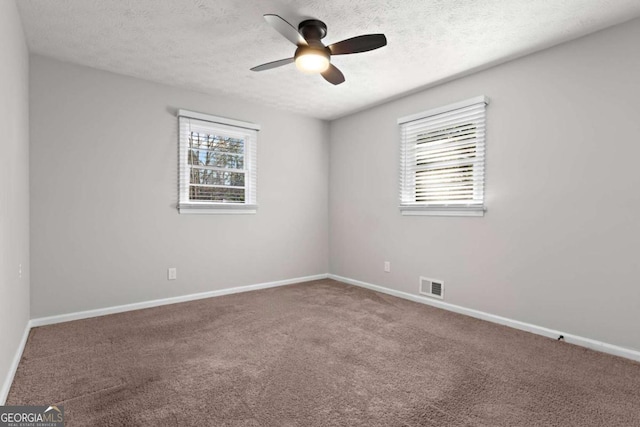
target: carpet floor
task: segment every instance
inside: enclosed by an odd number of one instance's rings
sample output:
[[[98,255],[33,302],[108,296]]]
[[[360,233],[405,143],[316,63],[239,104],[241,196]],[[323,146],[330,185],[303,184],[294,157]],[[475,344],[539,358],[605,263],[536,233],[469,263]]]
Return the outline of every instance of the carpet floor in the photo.
[[[640,364],[631,361],[330,280],[306,283],[219,297],[40,327],[32,329],[6,404],[64,405],[66,426],[515,426],[640,426]]]

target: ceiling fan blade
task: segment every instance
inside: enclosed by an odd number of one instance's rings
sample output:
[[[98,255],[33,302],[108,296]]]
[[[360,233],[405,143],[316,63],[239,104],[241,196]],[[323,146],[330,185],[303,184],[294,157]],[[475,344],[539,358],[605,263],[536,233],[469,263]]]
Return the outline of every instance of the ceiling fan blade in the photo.
[[[294,58],[287,58],[259,65],[250,69],[252,71],[262,71],[282,66],[289,64],[294,62]]]
[[[286,38],[296,45],[302,45],[306,46],[307,43],[303,36],[298,32],[298,30],[280,16],[273,14],[265,14],[264,19],[277,31]]]
[[[364,52],[380,48],[386,45],[387,41],[384,34],[369,34],[355,37],[338,42],[328,46],[332,55],[350,54]]]
[[[324,79],[334,85],[338,85],[344,82],[345,78],[342,72],[336,67],[332,64],[330,64],[329,68],[321,74]]]

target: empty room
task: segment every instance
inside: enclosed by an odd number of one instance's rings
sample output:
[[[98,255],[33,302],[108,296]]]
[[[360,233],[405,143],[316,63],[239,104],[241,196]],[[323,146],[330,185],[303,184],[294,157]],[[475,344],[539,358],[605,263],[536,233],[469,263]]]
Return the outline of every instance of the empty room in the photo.
[[[640,4],[638,0],[291,1],[173,0],[0,0],[0,426],[640,426]]]

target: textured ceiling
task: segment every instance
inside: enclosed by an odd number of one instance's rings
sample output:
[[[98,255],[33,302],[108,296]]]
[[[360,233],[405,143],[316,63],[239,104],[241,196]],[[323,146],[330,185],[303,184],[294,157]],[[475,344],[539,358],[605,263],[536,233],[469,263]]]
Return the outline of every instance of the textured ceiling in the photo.
[[[62,60],[212,94],[224,94],[273,107],[324,119],[333,119],[467,71],[528,53],[640,16],[640,0],[316,0],[17,0],[31,52]],[[261,17],[266,13],[277,13],[296,26],[302,19],[315,18],[323,20],[329,27],[325,45],[364,33],[385,33],[389,45],[376,51],[332,57],[332,62],[346,75],[346,82],[338,86],[331,86],[319,76],[301,74],[293,65],[256,73],[248,70],[255,65],[292,56],[296,47],[271,28]]]

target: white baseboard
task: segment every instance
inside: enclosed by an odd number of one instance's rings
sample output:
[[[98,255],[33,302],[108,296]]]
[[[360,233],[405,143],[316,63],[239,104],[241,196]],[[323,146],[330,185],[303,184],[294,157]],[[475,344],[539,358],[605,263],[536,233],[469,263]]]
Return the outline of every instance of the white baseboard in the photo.
[[[299,283],[328,278],[328,274],[320,274],[318,275],[308,276],[290,279],[243,286],[180,296],[128,304],[97,309],[33,319],[30,321],[31,327],[36,327],[71,321],[130,311],[202,299],[275,287]]]
[[[324,279],[328,278],[328,274],[315,275],[238,287],[168,298],[97,309],[46,317],[31,319],[25,326],[23,336],[1,389],[0,390],[0,405],[4,405],[24,350],[31,328],[36,327],[112,314],[141,309],[201,299],[244,292]]]
[[[401,298],[428,305],[480,319],[551,338],[556,339],[561,335],[564,336],[564,340],[569,343],[640,362],[640,351],[602,342],[588,338],[559,331],[511,319],[429,298],[411,294],[357,280],[344,277],[332,274],[328,274],[329,278],[337,281],[369,289]]]
[[[361,281],[332,274],[321,274],[290,279],[237,287],[181,296],[136,303],[66,314],[33,319],[28,322],[6,378],[0,391],[0,405],[4,405],[25,347],[31,328],[82,319],[183,302],[238,293],[299,283],[328,278],[341,282],[365,288],[420,303],[429,305],[495,323],[555,339],[560,335],[564,336],[566,342],[598,351],[622,357],[640,362],[640,351],[634,350],[567,333],[487,313],[480,311],[387,288]]]
[[[5,405],[8,394],[11,386],[20,361],[28,338],[31,327],[30,321],[26,323],[23,335],[15,354],[4,382],[0,391],[0,406]]]

